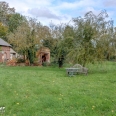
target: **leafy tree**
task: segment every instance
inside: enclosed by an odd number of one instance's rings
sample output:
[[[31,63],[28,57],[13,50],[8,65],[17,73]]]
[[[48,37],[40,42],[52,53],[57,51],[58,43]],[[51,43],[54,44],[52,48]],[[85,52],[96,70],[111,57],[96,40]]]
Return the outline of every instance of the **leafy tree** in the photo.
[[[64,51],[65,57],[69,51],[73,46],[74,38],[74,30],[72,26],[66,25],[64,28],[63,34],[63,38],[61,42],[60,43],[62,47],[59,47],[63,50],[61,51]]]
[[[9,31],[12,32],[17,29],[17,27],[23,23],[25,20],[26,22],[26,18],[18,13],[16,13],[12,15],[9,19],[8,25],[9,27]]]
[[[11,15],[15,13],[15,9],[14,8],[10,8],[8,3],[4,2],[0,2],[0,22],[1,22],[6,25],[8,24],[8,21]]]
[[[5,35],[6,36],[8,28],[1,23],[0,24],[0,36],[2,39]]]
[[[25,60],[27,58],[31,64],[34,63],[36,49],[36,46],[40,46],[39,47],[42,45],[41,40],[44,40],[41,38],[45,38],[47,35],[45,30],[43,29],[45,29],[41,24],[36,22],[36,19],[28,18],[28,20],[24,22],[20,25],[17,28],[17,29],[12,32],[9,33],[8,36],[9,41],[13,46],[16,50],[17,51],[21,53],[25,56],[26,56]]]
[[[17,28],[18,29],[13,32],[15,33],[10,32],[7,37],[8,37],[9,42],[13,45],[14,49],[19,52],[23,52],[26,56],[27,49],[31,46],[30,45],[28,42],[28,38],[30,31],[30,29],[27,23],[23,23],[22,25]]]
[[[88,63],[94,63],[92,62],[103,60],[105,58],[104,54],[106,50],[106,44],[104,44],[104,40],[105,42],[107,41],[105,35],[106,37],[106,30],[110,29],[112,27],[108,25],[110,21],[106,21],[105,18],[108,17],[107,13],[104,11],[97,16],[95,15],[91,12],[86,13],[84,17],[85,18],[80,17],[73,19],[74,23],[75,23],[75,27],[74,42],[73,47],[70,51],[68,55],[69,60],[73,63],[77,63],[77,62],[83,65],[84,66]],[[107,33],[109,34],[108,30]],[[109,44],[111,43],[109,42],[108,42]],[[108,36],[107,37],[108,39]],[[103,39],[104,38],[106,39]]]
[[[53,58],[53,62],[56,63],[58,63],[58,59],[63,55],[63,51],[61,43],[62,39],[63,41],[63,37],[64,25],[63,24],[57,25],[52,25],[54,24],[50,25],[51,32],[52,44],[53,42],[52,47],[53,48],[49,50],[51,50],[51,54]]]

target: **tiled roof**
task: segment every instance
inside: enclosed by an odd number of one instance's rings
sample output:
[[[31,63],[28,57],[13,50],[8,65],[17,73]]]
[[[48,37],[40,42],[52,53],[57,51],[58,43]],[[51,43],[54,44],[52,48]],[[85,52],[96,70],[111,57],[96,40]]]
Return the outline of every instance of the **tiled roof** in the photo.
[[[11,47],[10,49],[10,53],[16,53]]]
[[[1,45],[4,46],[10,46],[11,48],[11,45],[2,39],[0,37],[0,47]]]

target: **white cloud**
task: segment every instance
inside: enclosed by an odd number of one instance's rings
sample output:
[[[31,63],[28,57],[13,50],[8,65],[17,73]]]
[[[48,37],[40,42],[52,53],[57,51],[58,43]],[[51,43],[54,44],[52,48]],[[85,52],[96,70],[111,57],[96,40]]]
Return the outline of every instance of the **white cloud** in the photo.
[[[58,20],[62,18],[62,17],[55,14],[47,8],[43,7],[45,8],[40,7],[42,8],[33,8],[28,10],[28,13],[34,16],[39,17],[44,17],[54,19],[58,19]]]
[[[17,13],[18,12],[22,14],[22,15],[29,16],[36,18],[41,22],[44,24],[49,24],[51,21],[55,23],[56,24],[62,22],[69,22],[72,18],[73,17],[83,16],[89,11],[93,11],[93,13],[97,15],[98,14],[105,8],[108,13],[110,17],[111,15],[112,19],[115,19],[115,13],[116,11],[114,6],[116,6],[116,0],[65,0],[65,2],[61,0],[34,0],[36,1],[30,0],[5,0],[8,4],[9,2],[10,7],[15,7]]]
[[[104,4],[106,7],[111,6],[111,7],[116,6],[116,0],[105,0],[104,3]]]

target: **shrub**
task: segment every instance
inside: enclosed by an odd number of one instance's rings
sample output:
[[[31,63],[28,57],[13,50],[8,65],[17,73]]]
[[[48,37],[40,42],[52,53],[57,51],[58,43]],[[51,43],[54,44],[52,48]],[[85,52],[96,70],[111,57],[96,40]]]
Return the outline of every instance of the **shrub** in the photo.
[[[42,65],[45,66],[49,66],[51,64],[48,62],[43,62]]]
[[[18,60],[17,58],[17,63],[24,63],[26,61],[24,59],[20,58]]]

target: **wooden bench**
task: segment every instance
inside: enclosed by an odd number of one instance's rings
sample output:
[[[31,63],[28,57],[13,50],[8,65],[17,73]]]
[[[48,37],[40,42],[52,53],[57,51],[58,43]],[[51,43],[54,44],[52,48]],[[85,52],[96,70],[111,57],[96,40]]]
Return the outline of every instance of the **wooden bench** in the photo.
[[[66,68],[66,71],[67,75],[72,76],[78,72],[79,68]]]
[[[75,64],[75,65],[69,68],[66,68],[66,71],[69,76],[73,76],[73,75],[78,73],[82,73],[86,75],[88,74],[88,70],[85,66],[84,68],[83,66],[79,64]]]
[[[78,73],[82,73],[87,75],[88,73],[88,69],[87,68],[82,66],[83,65],[77,64],[76,64],[72,67],[75,68],[79,68]]]

